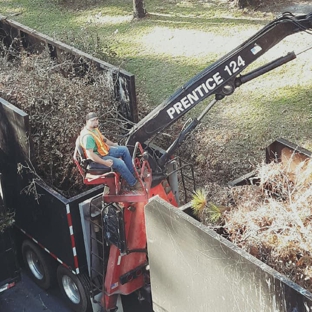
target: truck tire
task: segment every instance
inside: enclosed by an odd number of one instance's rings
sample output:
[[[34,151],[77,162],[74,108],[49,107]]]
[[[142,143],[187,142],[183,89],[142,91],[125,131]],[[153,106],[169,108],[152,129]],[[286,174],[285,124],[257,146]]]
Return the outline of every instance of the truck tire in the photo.
[[[56,278],[56,265],[54,259],[33,242],[29,240],[25,240],[22,244],[22,254],[24,262],[32,278],[39,287],[46,290],[55,284]]]
[[[92,312],[92,307],[90,299],[90,282],[88,277],[84,274],[77,275],[73,274],[70,270],[61,265],[59,265],[57,269],[57,278],[58,282],[61,292],[65,299],[68,305],[73,311],[78,312]]]

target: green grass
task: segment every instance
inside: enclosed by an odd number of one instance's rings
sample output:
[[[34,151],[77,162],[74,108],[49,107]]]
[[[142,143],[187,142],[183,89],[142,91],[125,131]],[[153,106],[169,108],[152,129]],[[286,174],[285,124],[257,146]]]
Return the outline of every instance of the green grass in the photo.
[[[0,13],[45,34],[66,42],[125,69],[135,75],[139,101],[152,108],[159,104],[200,71],[236,47],[273,19],[275,14],[249,11],[248,13],[229,7],[226,2],[214,0],[206,3],[197,1],[159,0],[144,1],[149,14],[146,18],[139,20],[132,20],[132,0],[97,0],[95,4],[93,0],[70,1],[22,0],[2,0]],[[264,137],[270,127],[278,128],[275,124],[286,123],[285,134],[289,134],[293,120],[299,119],[298,126],[306,136],[311,127],[311,109],[310,105],[312,77],[309,73],[309,57],[305,56],[240,87],[234,94],[223,100],[222,104],[211,110],[211,119],[216,123],[225,118],[243,129],[257,131]],[[250,69],[285,54],[277,49],[277,55],[271,55],[271,51],[256,63],[251,65]],[[286,51],[295,48],[306,40],[289,39],[286,43]],[[190,112],[191,117],[198,115],[205,104],[204,102]],[[305,146],[312,146],[311,140],[303,142]],[[95,48],[95,40],[100,44]],[[283,42],[278,45],[284,47]]]
[[[97,34],[103,45],[113,53],[114,59],[110,58],[107,60],[135,74],[138,90],[146,94],[150,105],[155,106],[198,72],[219,57],[217,52],[210,56],[188,57],[178,53],[173,56],[171,52],[159,50],[155,43],[151,47],[147,46],[154,40],[161,40],[161,36],[167,32],[172,32],[172,36],[179,36],[183,41],[183,32],[199,32],[204,34],[200,37],[203,41],[206,32],[220,36],[227,34],[229,29],[245,29],[246,24],[257,27],[265,22],[258,19],[253,20],[240,16],[224,17],[229,15],[228,8],[224,5],[216,5],[200,4],[194,1],[187,2],[171,1],[148,1],[146,4],[149,14],[147,18],[137,21],[132,20],[132,0],[120,1],[97,1],[94,6],[92,1],[80,1],[83,5],[69,5],[65,5],[60,1],[28,0],[5,0],[0,11],[4,15],[9,17],[17,13],[22,13],[11,18],[37,30],[73,45],[83,50],[86,44],[82,44],[80,38],[85,37],[85,34]],[[100,58],[104,58],[104,53],[99,53]],[[234,15],[239,15],[236,11]],[[170,38],[165,38],[169,42]],[[200,44],[196,45],[200,49]],[[154,39],[155,35],[159,36]]]

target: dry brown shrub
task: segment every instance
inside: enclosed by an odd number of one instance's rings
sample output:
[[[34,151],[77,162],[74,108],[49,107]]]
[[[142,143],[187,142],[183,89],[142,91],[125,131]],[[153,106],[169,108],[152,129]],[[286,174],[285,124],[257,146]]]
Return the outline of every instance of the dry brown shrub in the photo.
[[[85,115],[90,111],[96,111],[99,115],[101,128],[111,140],[117,141],[124,132],[128,122],[120,116],[112,93],[114,89],[111,85],[110,76],[96,70],[92,64],[82,59],[74,59],[64,56],[64,62],[59,64],[50,58],[49,52],[45,50],[40,54],[30,54],[24,51],[18,52],[11,47],[8,49],[2,46],[2,57],[0,57],[0,96],[29,114],[31,129],[31,138],[33,145],[33,150],[31,162],[34,166],[38,175],[48,184],[67,197],[73,196],[87,188],[82,185],[82,181],[73,163],[72,158],[76,138],[85,123]]]
[[[231,188],[219,186],[215,184],[207,185],[206,189],[208,194],[207,200],[219,205],[225,205],[231,209],[224,210],[221,225],[229,240],[308,290],[312,292],[312,239],[311,235],[312,225],[312,159],[302,162],[294,168],[290,159],[288,163],[280,163],[260,164],[256,170],[256,178],[252,180],[260,182],[255,185],[236,186]],[[207,208],[199,216],[202,222],[207,224]],[[210,225],[216,230],[216,225]]]

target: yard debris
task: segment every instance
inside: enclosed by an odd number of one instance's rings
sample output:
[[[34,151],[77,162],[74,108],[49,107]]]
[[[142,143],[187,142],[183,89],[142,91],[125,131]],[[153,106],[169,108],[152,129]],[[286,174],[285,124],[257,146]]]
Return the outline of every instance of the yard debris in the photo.
[[[311,207],[312,202],[311,179],[312,166],[309,162],[303,163],[294,171],[275,163],[258,166],[257,170],[258,184],[239,186],[231,188],[218,183],[230,180],[252,167],[252,162],[245,163],[235,150],[228,144],[233,136],[242,137],[238,131],[231,129],[221,135],[217,134],[221,130],[212,128],[210,135],[203,136],[200,129],[189,136],[189,149],[181,148],[181,154],[196,164],[199,177],[204,188],[198,195],[197,208],[197,216],[205,224],[217,230],[222,228],[226,237],[240,247],[305,288],[312,292],[312,257],[311,253],[312,241],[310,237],[312,216]],[[95,111],[99,114],[101,123],[105,123],[105,132],[110,139],[117,141],[124,132],[127,122],[119,114],[111,90],[109,78],[99,73],[89,64],[79,59],[75,60],[66,59],[60,64],[55,63],[47,50],[40,54],[30,54],[24,51],[17,51],[13,46],[8,49],[0,46],[0,96],[29,114],[33,147],[33,157],[30,161],[35,166],[37,175],[65,196],[70,197],[82,192],[85,188],[72,160],[73,151],[76,138],[84,124],[84,118],[87,112]],[[249,159],[257,159],[261,152],[250,147]],[[176,129],[181,121],[171,127]],[[213,125],[217,127],[216,120]]]
[[[6,228],[11,227],[14,223],[15,222],[14,220],[15,214],[13,212],[9,212],[9,211],[7,212],[0,212],[0,233],[2,233],[4,232]]]
[[[0,47],[0,96],[12,104],[26,112],[29,116],[31,131],[30,137],[33,145],[33,154],[29,162],[33,164],[37,174],[49,185],[57,190],[66,197],[71,197],[86,189],[72,159],[76,139],[85,123],[85,116],[90,111],[96,111],[100,117],[100,127],[104,125],[106,135],[112,140],[119,141],[129,121],[120,116],[116,102],[114,98],[111,83],[109,76],[99,72],[91,63],[80,58],[74,59],[64,56],[63,62],[59,64],[51,58],[48,49],[39,54],[30,54],[24,50],[20,50],[16,39],[8,49],[4,46]]]
[[[302,162],[293,169],[290,165],[291,160],[286,164],[273,162],[266,164],[259,164],[253,181],[258,181],[252,185],[228,187],[223,187],[215,183],[208,184],[205,189],[206,199],[201,200],[207,205],[199,211],[195,210],[201,222],[216,230],[222,229],[225,237],[238,246],[254,256],[307,290],[312,291],[312,239],[311,235],[312,225],[312,159]],[[220,220],[211,220],[211,206],[210,201],[216,207],[228,207],[223,209]]]

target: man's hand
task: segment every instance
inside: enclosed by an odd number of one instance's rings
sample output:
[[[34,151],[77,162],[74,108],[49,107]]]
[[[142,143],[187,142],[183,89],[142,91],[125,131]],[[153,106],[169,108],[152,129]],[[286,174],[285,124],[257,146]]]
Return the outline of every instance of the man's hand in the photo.
[[[113,160],[109,159],[110,160],[105,160],[105,165],[108,167],[112,167],[113,163]]]
[[[92,160],[97,163],[102,164],[108,167],[112,167],[113,163],[113,160],[109,159],[107,160],[103,160],[101,157],[94,153],[92,149],[88,149],[90,150],[86,150],[87,156]]]

